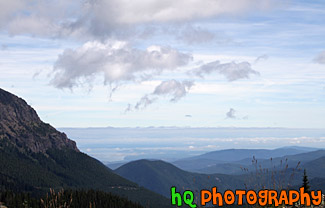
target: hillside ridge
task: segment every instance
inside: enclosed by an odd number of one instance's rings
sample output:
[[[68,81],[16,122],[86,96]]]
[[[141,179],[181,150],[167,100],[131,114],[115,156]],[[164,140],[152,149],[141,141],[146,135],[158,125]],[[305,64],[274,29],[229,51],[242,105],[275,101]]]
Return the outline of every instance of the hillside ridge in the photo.
[[[7,139],[14,145],[23,151],[27,150],[37,154],[38,152],[45,153],[49,149],[63,149],[67,148],[79,152],[75,142],[69,139],[68,138],[65,133],[60,132],[50,125],[43,122],[39,117],[36,112],[32,107],[28,105],[26,101],[0,88],[0,140]]]

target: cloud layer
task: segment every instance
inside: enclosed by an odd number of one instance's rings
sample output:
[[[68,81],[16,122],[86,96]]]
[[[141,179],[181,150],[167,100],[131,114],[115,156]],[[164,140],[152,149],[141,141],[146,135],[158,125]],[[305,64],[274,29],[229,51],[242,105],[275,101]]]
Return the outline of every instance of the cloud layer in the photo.
[[[168,46],[136,43],[138,37],[153,34],[158,30],[169,35],[170,31],[163,29],[170,27],[173,31],[171,35],[187,44],[200,44],[212,41],[230,41],[219,37],[216,33],[204,28],[195,25],[198,21],[228,15],[236,15],[247,12],[269,9],[278,3],[278,0],[191,0],[167,0],[163,1],[157,0],[85,0],[69,1],[63,0],[51,1],[37,0],[33,1],[17,0],[0,1],[0,30],[15,35],[30,35],[49,38],[68,38],[86,42],[77,49],[66,49],[58,57],[54,64],[50,84],[59,89],[79,87],[84,85],[91,86],[96,78],[100,77],[104,84],[111,86],[112,92],[120,85],[127,82],[140,82],[144,80],[152,79],[166,71],[170,72],[185,66],[189,67],[193,58],[191,54]],[[253,70],[249,62],[240,62],[220,63],[220,61],[214,61],[203,64],[189,73],[201,78],[214,73],[222,74],[228,81],[234,81],[240,79],[248,79],[252,75],[260,75],[257,71]],[[167,81],[163,81],[149,94],[144,95],[134,106],[129,105],[127,110],[144,108],[156,101],[160,97],[169,97],[171,102],[176,102],[187,94],[195,81],[179,81],[172,79]]]
[[[67,1],[63,0],[51,1],[37,0],[33,1],[15,0],[11,0],[9,1],[0,1],[0,29],[8,32],[13,35],[17,35],[21,34],[26,35],[32,35],[44,37],[50,37],[71,36],[81,27],[76,27],[72,24],[81,18],[84,5],[83,1]]]
[[[55,87],[61,89],[67,88],[70,89],[81,86],[91,86],[96,78],[100,77],[103,81],[104,85],[110,85],[112,94],[120,85],[127,83],[132,82],[142,83],[142,81],[156,78],[163,72],[170,72],[189,65],[193,59],[191,54],[182,52],[170,47],[157,46],[153,45],[144,49],[138,49],[123,41],[107,41],[103,43],[99,41],[89,41],[79,48],[73,49],[66,49],[63,53],[59,55],[54,65],[53,70],[51,84]],[[152,93],[142,96],[140,100],[133,106],[129,104],[125,112],[129,111],[143,109],[149,105],[157,101],[159,97],[170,97],[170,102],[176,102],[187,94],[192,86],[194,85],[194,81],[179,81],[172,79],[167,81],[163,81],[154,89]],[[213,73],[217,73],[223,75],[229,81],[234,81],[240,79],[248,79],[252,75],[260,75],[257,71],[253,70],[250,63],[246,62],[240,62],[220,63],[220,61],[214,61],[202,65],[197,68],[188,71],[188,73],[201,78]]]
[[[203,1],[197,0],[177,0],[179,1],[167,0],[163,1],[157,0],[135,0],[131,1],[125,0],[98,0],[94,1],[90,1],[89,6],[95,15],[95,19],[108,21],[108,23],[113,22],[123,24],[133,24],[151,22],[186,21],[196,18],[206,18],[219,15],[228,14],[235,14],[246,11],[256,9],[266,9],[271,7],[274,0],[243,0],[239,2],[235,0],[207,0]]]
[[[76,35],[83,38],[85,34],[102,39],[105,39],[116,33],[120,36],[128,30],[135,27],[145,24],[157,24],[187,22],[195,21],[199,19],[209,18],[224,15],[236,15],[243,12],[268,9],[275,5],[278,0],[207,0],[203,1],[197,0],[177,0],[179,1],[167,0],[163,1],[157,0],[135,0],[131,1],[125,0],[84,0],[68,1],[64,0],[50,1],[38,0],[32,1],[16,0],[0,1],[0,28],[10,32],[12,34],[26,34],[55,37]]]

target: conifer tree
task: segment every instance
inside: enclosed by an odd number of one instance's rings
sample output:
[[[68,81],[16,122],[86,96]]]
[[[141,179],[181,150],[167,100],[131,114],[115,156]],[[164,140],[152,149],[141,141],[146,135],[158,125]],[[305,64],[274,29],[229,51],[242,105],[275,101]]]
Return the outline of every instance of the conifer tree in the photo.
[[[308,177],[306,171],[306,169],[304,169],[303,182],[303,186],[302,186],[304,189],[305,193],[310,193],[310,189]]]

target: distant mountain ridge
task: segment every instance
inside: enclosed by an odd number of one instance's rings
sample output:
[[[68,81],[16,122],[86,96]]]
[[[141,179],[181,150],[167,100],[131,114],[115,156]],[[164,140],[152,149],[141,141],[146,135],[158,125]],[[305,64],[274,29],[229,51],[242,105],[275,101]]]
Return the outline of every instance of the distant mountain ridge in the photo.
[[[271,149],[230,149],[220,150],[209,152],[204,154],[175,161],[172,163],[178,167],[185,170],[203,173],[216,173],[232,174],[232,172],[240,171],[240,166],[250,165],[253,157],[260,160],[266,160],[272,158],[277,158],[282,157],[288,155],[292,155],[309,152],[307,150],[300,148],[288,147],[269,150]],[[213,167],[218,165],[217,171],[213,172]],[[308,150],[314,150],[312,147]],[[221,172],[218,172],[218,167]],[[223,165],[225,167],[220,167]],[[229,168],[229,172],[227,172]]]
[[[141,160],[133,161],[123,165],[115,170],[114,172],[151,190],[168,197],[170,196],[170,187],[175,186],[178,191],[182,192],[186,190],[190,190],[197,191],[203,189],[210,189],[215,186],[218,187],[218,191],[222,192],[226,190],[260,188],[262,187],[273,188],[274,184],[278,187],[282,187],[299,188],[302,183],[303,170],[306,169],[310,180],[311,188],[314,190],[320,190],[325,191],[325,178],[324,174],[325,168],[325,156],[317,158],[324,153],[321,150],[307,153],[299,154],[298,153],[296,158],[301,158],[305,154],[309,154],[307,159],[300,167],[296,168],[297,164],[296,160],[292,161],[290,167],[286,167],[287,162],[283,161],[273,167],[264,167],[263,164],[259,167],[260,163],[252,164],[246,167],[251,170],[241,171],[241,175],[231,175],[216,173],[205,174],[203,173],[195,173],[182,170],[172,164],[158,160]],[[272,164],[276,164],[281,159],[279,158]],[[295,154],[291,157],[294,158]]]
[[[309,162],[313,161],[325,156],[325,150],[319,150],[315,151],[308,152],[292,155],[287,155],[280,157],[272,157],[268,159],[262,159],[256,158],[260,167],[265,168],[274,168],[279,169],[284,164],[288,164],[288,167],[293,168],[299,164],[300,168],[306,167]],[[242,168],[250,169],[250,170],[254,169],[252,165],[253,158],[248,158],[243,160],[231,162],[216,163],[213,165],[208,165],[210,166],[194,171],[197,172],[209,174],[214,173],[219,173],[235,175],[241,174],[243,173]],[[318,169],[323,166],[321,164],[316,166],[317,161],[312,164]],[[314,170],[309,167],[308,169]],[[315,171],[318,172],[320,171]]]
[[[292,187],[297,188],[301,187],[303,170],[306,169],[311,182],[312,189],[320,189],[325,190],[325,179],[324,175],[325,167],[325,150],[313,148],[295,147],[285,147],[272,150],[256,149],[252,150],[246,149],[231,149],[211,152],[194,157],[186,158],[179,161],[181,165],[194,170],[198,167],[203,167],[209,164],[215,164],[198,171],[187,171],[167,162],[156,160],[139,160],[130,162],[123,165],[115,170],[116,173],[149,189],[164,195],[168,197],[169,191],[171,186],[176,186],[179,191],[183,191],[187,189],[194,190],[209,189],[213,186],[217,186],[220,191],[231,189],[241,188],[248,186],[254,186],[263,182],[265,186],[273,187],[273,180],[270,176],[274,174],[274,180],[280,187],[281,181],[285,181]],[[261,171],[266,174],[260,175]]]

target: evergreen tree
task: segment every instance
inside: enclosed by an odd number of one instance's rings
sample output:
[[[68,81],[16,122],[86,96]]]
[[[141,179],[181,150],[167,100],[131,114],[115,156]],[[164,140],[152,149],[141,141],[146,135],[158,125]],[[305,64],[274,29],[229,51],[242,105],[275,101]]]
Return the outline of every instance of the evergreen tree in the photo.
[[[304,189],[305,193],[310,193],[310,189],[308,177],[306,171],[306,169],[304,169],[303,182],[303,186],[302,186]]]

